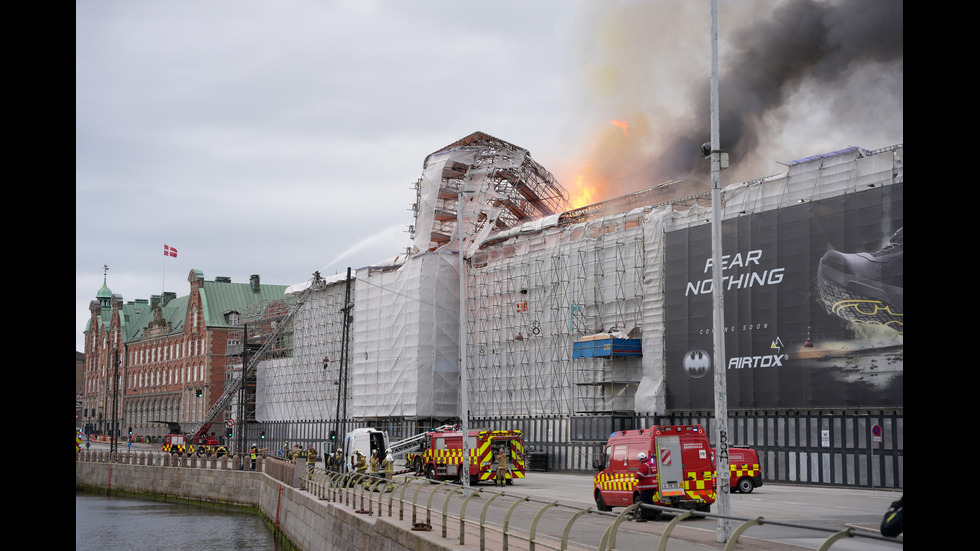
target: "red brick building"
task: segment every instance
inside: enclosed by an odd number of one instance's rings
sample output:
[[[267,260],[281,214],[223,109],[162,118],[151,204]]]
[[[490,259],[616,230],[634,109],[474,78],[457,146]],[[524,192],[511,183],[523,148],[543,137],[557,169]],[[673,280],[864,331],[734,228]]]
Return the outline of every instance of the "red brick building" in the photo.
[[[237,358],[227,355],[229,336],[238,325],[240,313],[251,306],[283,297],[287,285],[262,285],[258,275],[253,275],[248,283],[234,283],[224,276],[208,282],[201,270],[191,270],[188,276],[190,293],[182,298],[170,293],[125,303],[122,297],[111,293],[105,282],[90,305],[91,316],[85,328],[85,361],[82,396],[82,430],[89,433],[109,434],[115,418],[120,436],[127,436],[130,429],[136,438],[157,438],[167,433],[170,425],[177,423],[184,432],[195,430],[224,391],[227,369]]]

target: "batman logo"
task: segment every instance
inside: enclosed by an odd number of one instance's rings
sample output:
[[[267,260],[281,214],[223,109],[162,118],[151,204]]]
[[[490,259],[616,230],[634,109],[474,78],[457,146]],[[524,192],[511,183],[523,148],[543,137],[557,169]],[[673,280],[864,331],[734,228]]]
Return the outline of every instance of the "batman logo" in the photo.
[[[697,349],[689,351],[684,355],[683,368],[688,375],[693,378],[701,378],[709,372],[711,367],[711,362],[710,355],[704,350]]]

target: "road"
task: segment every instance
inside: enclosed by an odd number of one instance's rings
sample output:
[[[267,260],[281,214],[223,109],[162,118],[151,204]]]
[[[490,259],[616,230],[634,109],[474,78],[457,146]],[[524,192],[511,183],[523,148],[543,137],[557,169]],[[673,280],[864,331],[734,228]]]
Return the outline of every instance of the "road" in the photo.
[[[769,522],[782,522],[823,529],[818,531],[768,524],[747,528],[746,536],[816,549],[835,532],[850,528],[877,535],[881,519],[889,504],[900,497],[900,492],[878,490],[766,484],[749,494],[730,494],[731,516],[743,519],[756,519],[760,517]],[[594,509],[591,475],[530,472],[527,477],[506,488],[506,493],[518,496],[525,495],[542,502],[557,501],[565,505]],[[845,538],[833,544],[832,549],[836,551],[894,550],[903,548],[901,537],[896,541],[881,541],[864,538]],[[718,520],[714,518],[688,518],[679,523],[686,529],[703,531],[717,537]],[[664,520],[642,524],[629,523],[629,530],[661,532],[673,517],[665,515]],[[732,521],[733,529],[741,525],[743,521]],[[490,492],[497,488],[479,485]],[[623,508],[614,508],[613,513],[620,513]],[[712,512],[717,512],[717,506],[712,506]]]

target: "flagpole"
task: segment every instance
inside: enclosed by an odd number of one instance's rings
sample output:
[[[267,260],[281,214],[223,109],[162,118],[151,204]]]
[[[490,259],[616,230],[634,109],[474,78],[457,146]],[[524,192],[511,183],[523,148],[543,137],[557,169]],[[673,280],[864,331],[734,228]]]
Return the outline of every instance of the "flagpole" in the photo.
[[[165,291],[165,268],[168,254],[167,253],[166,245],[165,244],[164,254],[164,258],[162,275],[161,301]]]

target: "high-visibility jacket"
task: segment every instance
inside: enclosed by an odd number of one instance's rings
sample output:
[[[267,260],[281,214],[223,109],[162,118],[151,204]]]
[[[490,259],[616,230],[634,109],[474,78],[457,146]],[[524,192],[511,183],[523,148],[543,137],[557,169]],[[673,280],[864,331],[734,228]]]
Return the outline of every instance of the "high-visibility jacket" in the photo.
[[[648,459],[639,465],[636,475],[637,482],[636,487],[637,491],[654,490],[657,488],[657,482],[655,470],[652,459]]]

